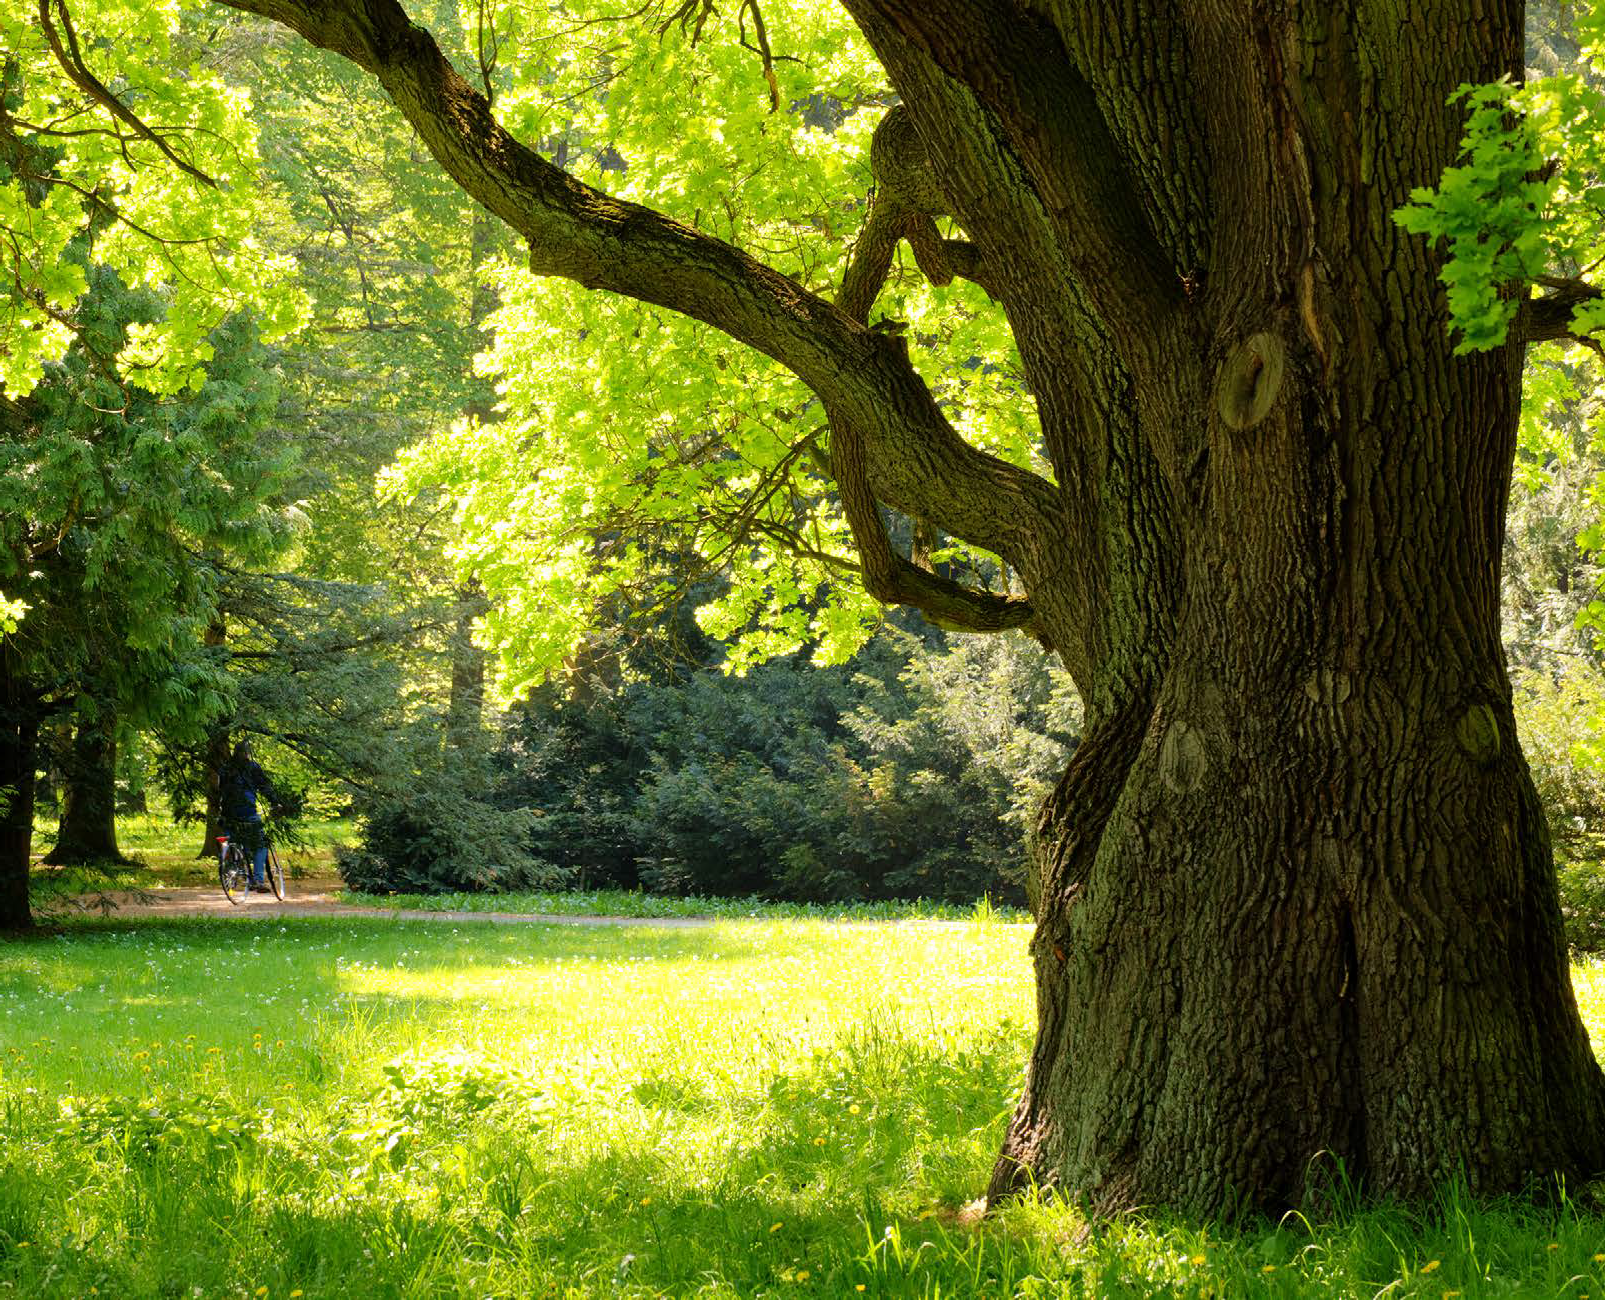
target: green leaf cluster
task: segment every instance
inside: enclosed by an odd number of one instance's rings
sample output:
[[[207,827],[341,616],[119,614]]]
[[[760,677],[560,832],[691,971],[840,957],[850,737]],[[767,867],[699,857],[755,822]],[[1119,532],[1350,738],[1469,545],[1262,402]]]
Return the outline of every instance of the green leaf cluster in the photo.
[[[222,709],[226,688],[218,665],[202,651],[203,628],[215,615],[220,564],[269,557],[285,544],[291,525],[278,505],[278,491],[293,461],[287,451],[264,446],[263,435],[277,403],[269,356],[251,319],[232,316],[209,332],[202,384],[178,398],[160,399],[97,365],[96,353],[115,354],[129,330],[159,318],[163,301],[148,290],[129,290],[111,270],[96,266],[87,272],[88,291],[76,306],[80,336],[63,362],[46,365],[42,380],[0,428],[0,583],[29,613],[6,630],[14,665],[44,697],[68,702],[81,691],[136,717],[192,726]]]
[[[51,51],[36,10],[10,5],[0,18],[0,130],[0,389],[16,399],[42,380],[45,363],[62,357],[77,330],[76,305],[86,288],[83,267],[92,261],[113,271],[125,285],[159,294],[164,308],[126,330],[115,363],[134,383],[161,395],[200,387],[211,351],[210,332],[229,316],[249,309],[265,339],[280,337],[298,326],[303,309],[291,259],[267,252],[255,234],[264,212],[249,97],[209,66],[193,27],[196,6],[173,0],[96,0],[71,7],[78,49],[88,69],[148,130],[140,134],[69,78]]]
[[[1458,351],[1467,352],[1501,346],[1524,299],[1539,286],[1579,288],[1570,326],[1576,336],[1594,336],[1605,323],[1605,302],[1585,291],[1600,287],[1593,274],[1605,260],[1605,3],[1593,2],[1570,7],[1577,45],[1575,57],[1562,60],[1542,42],[1544,75],[1530,76],[1522,86],[1508,80],[1460,88],[1452,101],[1468,105],[1460,162],[1446,171],[1435,186],[1416,189],[1394,218],[1405,230],[1443,241],[1444,262],[1442,272]]]

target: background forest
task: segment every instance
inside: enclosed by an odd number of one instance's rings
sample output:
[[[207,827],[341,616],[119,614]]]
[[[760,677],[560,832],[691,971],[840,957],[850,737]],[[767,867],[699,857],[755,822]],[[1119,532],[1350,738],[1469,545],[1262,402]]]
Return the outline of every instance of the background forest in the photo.
[[[126,245],[133,201],[75,212],[50,283],[37,265],[9,289],[5,380],[32,393],[0,403],[0,567],[7,708],[38,727],[38,846],[52,863],[118,860],[114,814],[159,807],[192,824],[198,851],[217,820],[215,771],[235,740],[248,736],[300,816],[355,818],[340,870],[365,892],[615,886],[665,893],[809,900],[1024,898],[1024,865],[1035,808],[1076,742],[1080,706],[1055,660],[1023,635],[963,636],[875,607],[854,584],[831,486],[775,427],[818,416],[752,357],[726,357],[698,325],[528,278],[503,230],[442,176],[369,79],[260,20],[207,14],[185,18],[167,59],[220,98],[251,97],[250,292],[210,323],[153,290]],[[691,42],[647,26],[564,36],[536,78],[498,63],[498,40],[540,41],[508,14],[470,31],[453,3],[428,18],[455,41],[503,112],[563,164],[622,193],[672,194],[693,219],[788,246],[846,254],[854,223],[813,197],[845,169],[869,192],[867,137],[888,102],[871,60],[802,25],[787,36],[817,84],[811,94],[771,106],[752,52],[734,40]],[[1600,552],[1605,546],[1605,392],[1595,354],[1556,346],[1532,351],[1506,561],[1505,630],[1525,748],[1547,806],[1574,944],[1605,947],[1605,610]],[[975,288],[934,289],[909,266],[887,291],[916,346],[959,361],[939,381],[977,443],[1022,456],[1011,343],[986,313],[954,311]],[[63,192],[51,135],[30,120],[26,61],[6,56],[0,163],[43,205]],[[623,107],[662,80],[665,60],[724,89],[725,119],[697,119],[675,152]],[[1007,592],[1011,575],[945,536],[897,538],[936,569]],[[1540,72],[1573,66],[1568,5],[1532,5],[1529,59]],[[722,185],[731,150],[751,169],[733,196]],[[162,227],[177,259],[185,232]]]

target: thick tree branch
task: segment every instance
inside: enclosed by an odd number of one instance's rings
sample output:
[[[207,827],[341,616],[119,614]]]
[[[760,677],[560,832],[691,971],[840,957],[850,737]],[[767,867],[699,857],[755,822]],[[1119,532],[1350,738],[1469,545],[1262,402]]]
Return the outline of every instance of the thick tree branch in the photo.
[[[1573,310],[1582,303],[1599,299],[1602,295],[1600,288],[1580,279],[1546,278],[1539,282],[1552,291],[1542,297],[1528,300],[1518,318],[1516,327],[1523,341],[1529,343],[1566,340],[1588,344],[1597,348],[1600,342],[1595,338],[1575,334],[1572,328]]]
[[[849,320],[830,304],[740,251],[656,213],[586,186],[517,141],[495,121],[484,98],[454,70],[429,33],[411,23],[396,0],[217,0],[226,6],[266,16],[290,27],[317,45],[348,58],[375,76],[448,173],[469,193],[529,241],[531,270],[665,306],[705,322],[786,365],[869,440],[876,492],[899,509],[932,518],[953,535],[1007,556],[1025,545],[1033,527],[1054,513],[1054,489],[1035,475],[977,451],[956,434],[896,343]]]
[[[1186,305],[1180,279],[1149,226],[1135,187],[1089,85],[1070,59],[1055,27],[1011,3],[977,4],[967,0],[842,0],[878,50],[877,31],[886,23],[951,77],[969,88],[981,105],[994,115],[1055,225],[1078,278],[1110,326],[1132,338],[1151,332],[1155,310]]]
[[[919,609],[938,626],[971,631],[995,631],[1030,626],[1035,614],[1028,600],[971,589],[935,573],[919,557],[904,558],[892,546],[870,484],[863,436],[850,419],[832,413],[829,463],[860,558],[860,576],[868,593],[884,603],[909,605]],[[894,247],[911,222],[931,223],[929,214],[892,214],[878,195],[879,211],[872,211],[845,272],[837,306],[854,322],[864,323],[888,275]],[[916,519],[917,537],[924,522]]]

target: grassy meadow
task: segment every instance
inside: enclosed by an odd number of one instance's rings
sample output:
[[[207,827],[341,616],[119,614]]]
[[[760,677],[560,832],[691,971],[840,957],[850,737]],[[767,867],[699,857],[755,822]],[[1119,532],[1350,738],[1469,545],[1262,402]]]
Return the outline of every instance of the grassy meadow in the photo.
[[[682,1296],[1605,1296],[1605,1220],[1584,1193],[1553,1208],[1477,1205],[1451,1191],[1426,1211],[1343,1209],[1227,1225],[1138,1216],[1089,1229],[1070,1208],[1025,1203],[977,1226],[964,1209],[983,1185],[1029,1050],[1028,926],[1002,920],[861,922],[763,918],[626,928],[373,920],[79,921],[53,934],[0,946],[0,1295],[229,1297]],[[1580,969],[1578,984],[1596,1034],[1605,1034],[1605,966]]]

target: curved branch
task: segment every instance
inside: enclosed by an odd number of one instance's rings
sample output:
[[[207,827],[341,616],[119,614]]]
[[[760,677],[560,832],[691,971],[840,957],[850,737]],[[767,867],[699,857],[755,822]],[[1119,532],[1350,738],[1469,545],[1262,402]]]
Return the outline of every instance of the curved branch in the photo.
[[[969,587],[917,566],[895,551],[882,523],[876,501],[869,486],[863,439],[850,421],[837,421],[832,424],[831,461],[853,539],[860,554],[860,576],[867,593],[883,603],[909,605],[922,611],[935,625],[954,630],[989,632],[1033,627],[1036,612],[1027,598],[998,595]]]
[[[829,469],[838,486],[845,513],[861,561],[860,576],[867,593],[886,604],[904,604],[920,609],[934,624],[956,630],[997,631],[1030,626],[1036,615],[1028,600],[970,589],[900,555],[890,543],[870,481],[864,438],[852,420],[832,413]],[[873,208],[845,271],[837,306],[856,323],[864,323],[889,273],[892,254],[901,235],[912,235],[910,222],[933,224],[928,214],[883,215],[888,210]],[[922,270],[930,273],[916,251]]]
[[[274,19],[373,73],[440,163],[462,188],[529,241],[531,269],[670,308],[711,325],[785,365],[873,443],[876,490],[897,508],[936,519],[951,534],[1006,556],[1026,545],[1034,526],[1055,516],[1054,488],[1034,474],[977,451],[956,434],[902,351],[884,337],[850,320],[834,306],[730,245],[675,222],[662,214],[591,189],[520,143],[496,122],[486,101],[451,65],[428,32],[410,22],[397,0],[216,0],[223,5]]]
[[[64,0],[39,0],[38,15],[44,34],[54,56],[70,80],[137,135],[151,143],[172,163],[186,174],[212,188],[218,188],[215,179],[179,157],[161,136],[124,105],[89,69],[82,58],[74,28]],[[62,32],[58,32],[50,14],[53,7],[59,14]],[[67,37],[64,47],[62,33]]]

